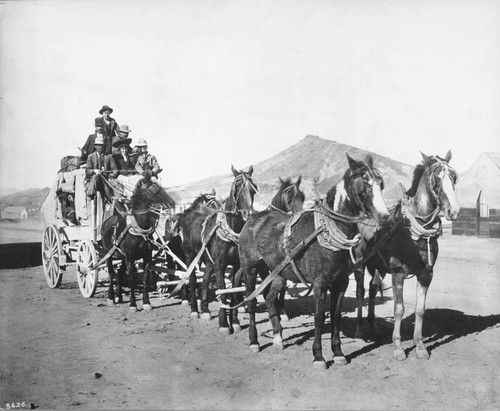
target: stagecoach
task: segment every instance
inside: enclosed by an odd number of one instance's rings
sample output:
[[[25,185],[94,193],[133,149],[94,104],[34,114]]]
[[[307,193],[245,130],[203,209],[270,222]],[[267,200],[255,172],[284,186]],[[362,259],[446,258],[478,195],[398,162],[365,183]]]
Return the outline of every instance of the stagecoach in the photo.
[[[68,267],[75,266],[78,286],[84,298],[89,298],[94,295],[99,281],[107,281],[109,277],[102,256],[101,225],[113,212],[113,206],[103,201],[101,192],[97,191],[93,200],[86,195],[85,169],[74,165],[70,171],[59,171],[48,195],[42,207],[42,213],[44,217],[44,229],[42,239],[42,259],[44,275],[49,288],[57,288],[61,285],[63,274],[67,271]],[[165,223],[169,216],[169,210],[165,210],[159,218],[159,222],[151,240],[156,248],[154,263],[152,269],[158,274],[162,291],[169,286],[178,282],[182,273],[167,267],[167,260],[177,258],[170,250],[163,240]],[[136,271],[140,274],[141,264],[136,263]],[[127,189],[124,181],[120,188]],[[114,261],[115,266],[121,261]]]

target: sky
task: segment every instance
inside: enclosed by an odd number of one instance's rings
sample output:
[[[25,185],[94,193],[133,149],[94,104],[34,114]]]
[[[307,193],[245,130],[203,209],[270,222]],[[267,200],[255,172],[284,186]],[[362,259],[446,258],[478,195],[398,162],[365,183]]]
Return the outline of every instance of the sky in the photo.
[[[5,1],[0,4],[0,188],[39,188],[53,185],[62,156],[78,154],[104,104],[113,107],[112,117],[131,128],[133,143],[144,137],[163,168],[162,182],[167,188],[230,172],[232,165],[241,170],[272,156],[311,135],[358,147],[414,166],[420,162],[422,153],[443,156],[451,149],[453,156],[451,163],[460,173],[467,170],[482,152],[500,152],[500,2],[483,0],[383,1],[311,1],[226,1],[34,0],[30,1]]]

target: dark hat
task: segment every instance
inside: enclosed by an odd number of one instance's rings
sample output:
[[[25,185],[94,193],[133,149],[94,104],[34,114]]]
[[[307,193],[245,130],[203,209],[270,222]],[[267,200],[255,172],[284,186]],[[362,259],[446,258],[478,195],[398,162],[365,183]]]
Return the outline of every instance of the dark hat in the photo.
[[[102,117],[97,117],[99,118],[95,118],[95,123],[94,123],[96,127],[104,126],[104,121]]]
[[[132,139],[131,138],[127,138],[125,139],[121,139],[114,142],[112,143],[113,147],[117,148],[122,146],[123,145],[129,145],[131,143]]]
[[[113,111],[113,109],[106,105],[105,105],[99,110],[99,114],[103,114],[104,111],[109,111],[111,114]]]

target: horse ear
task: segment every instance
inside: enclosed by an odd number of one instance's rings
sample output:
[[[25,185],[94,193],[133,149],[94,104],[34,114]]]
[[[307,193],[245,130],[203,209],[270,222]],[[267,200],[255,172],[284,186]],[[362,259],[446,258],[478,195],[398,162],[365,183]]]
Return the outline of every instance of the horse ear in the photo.
[[[297,187],[297,188],[299,187],[301,182],[302,176],[300,175],[297,180],[295,184]]]
[[[367,167],[373,168],[373,159],[371,155],[372,154],[367,154],[365,157],[364,162],[369,166]]]
[[[348,159],[349,167],[354,171],[358,169],[359,168],[359,164],[346,153],[347,159]]]
[[[249,168],[249,169],[247,173],[249,176],[252,176],[254,169],[253,171],[253,167],[252,164]]]
[[[446,155],[445,158],[445,160],[448,164],[450,160],[451,160],[452,156],[451,150],[449,150]]]
[[[432,159],[432,157],[430,156],[425,155],[424,153],[420,151],[421,154],[425,163],[427,163],[431,161]]]
[[[282,176],[279,176],[279,180],[281,187],[284,183],[284,182],[282,178],[280,177]]]
[[[233,165],[231,165],[231,170],[235,177],[237,177],[240,173],[235,169]]]
[[[216,191],[215,188],[212,188],[211,195],[214,196],[216,195]]]

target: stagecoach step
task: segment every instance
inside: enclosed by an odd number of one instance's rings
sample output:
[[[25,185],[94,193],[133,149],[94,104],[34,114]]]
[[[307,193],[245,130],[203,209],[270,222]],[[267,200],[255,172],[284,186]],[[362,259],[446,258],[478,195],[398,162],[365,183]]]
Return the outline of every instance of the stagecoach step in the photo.
[[[216,290],[215,292],[217,295],[233,293],[240,292],[244,292],[246,291],[246,287],[234,287],[236,288],[220,289]]]

